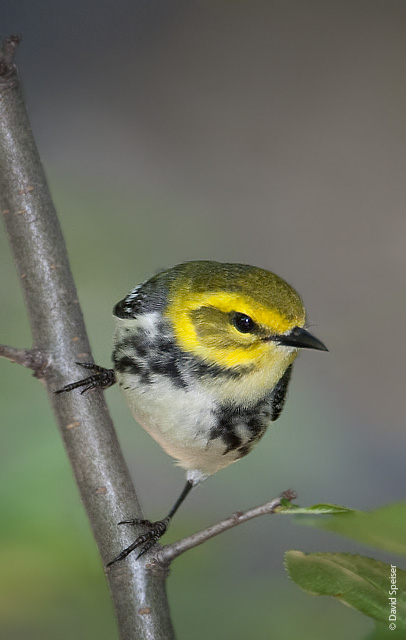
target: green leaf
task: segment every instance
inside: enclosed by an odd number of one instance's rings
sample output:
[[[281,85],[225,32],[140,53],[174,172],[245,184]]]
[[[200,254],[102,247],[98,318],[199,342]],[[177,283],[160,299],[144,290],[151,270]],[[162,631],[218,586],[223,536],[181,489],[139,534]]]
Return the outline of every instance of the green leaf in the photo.
[[[406,502],[400,502],[368,512],[362,512],[356,511],[327,519],[314,519],[310,524],[319,528],[337,533],[370,546],[406,556]]]
[[[288,500],[286,505],[285,502],[281,501],[282,508],[276,509],[279,513],[294,515],[300,514],[311,515],[325,515],[349,513],[355,513],[355,510],[339,505],[324,503],[318,504],[308,507],[302,507],[289,503]]]
[[[377,560],[357,555],[342,553],[312,553],[306,554],[300,551],[290,551],[285,554],[286,568],[291,578],[303,589],[315,595],[323,595],[335,597],[345,604],[384,624],[389,625],[391,610],[391,604],[390,597],[396,597],[396,628],[406,630],[406,602],[404,596],[406,592],[406,571],[396,568],[396,585],[391,584],[391,566]]]

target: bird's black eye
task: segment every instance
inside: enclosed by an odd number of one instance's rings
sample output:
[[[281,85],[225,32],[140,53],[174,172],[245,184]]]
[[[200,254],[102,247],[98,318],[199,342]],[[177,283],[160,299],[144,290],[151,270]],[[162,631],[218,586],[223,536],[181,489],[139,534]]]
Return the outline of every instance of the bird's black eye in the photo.
[[[256,325],[252,318],[245,314],[238,312],[232,312],[230,315],[230,319],[231,323],[239,332],[244,333],[250,333],[255,329]]]

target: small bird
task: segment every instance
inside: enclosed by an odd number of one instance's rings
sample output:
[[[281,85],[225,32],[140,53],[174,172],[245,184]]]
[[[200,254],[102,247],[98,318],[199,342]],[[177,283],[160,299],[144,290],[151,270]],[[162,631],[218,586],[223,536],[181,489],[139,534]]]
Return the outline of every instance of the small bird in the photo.
[[[306,315],[300,296],[288,283],[274,273],[254,266],[210,261],[191,261],[176,266],[160,273],[136,287],[113,308],[116,324],[113,355],[114,369],[108,369],[89,363],[77,363],[94,372],[91,376],[65,386],[56,393],[82,388],[82,393],[96,387],[107,388],[117,382],[136,420],[186,472],[187,484],[165,519],[155,522],[135,519],[122,521],[118,524],[145,524],[148,530],[110,562],[108,566],[124,558],[136,548],[140,550],[138,557],[150,549],[165,532],[173,516],[192,488],[214,473],[247,455],[262,437],[268,425],[279,417],[284,405],[293,365],[299,349],[306,348],[328,351],[325,345],[305,329]]]

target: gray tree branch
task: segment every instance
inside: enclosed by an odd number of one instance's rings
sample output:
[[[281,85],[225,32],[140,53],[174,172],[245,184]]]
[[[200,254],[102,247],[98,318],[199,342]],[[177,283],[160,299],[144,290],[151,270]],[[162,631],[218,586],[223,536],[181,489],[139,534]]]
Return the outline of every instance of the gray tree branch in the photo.
[[[54,391],[77,377],[76,360],[90,359],[90,349],[61,231],[35,144],[19,85],[17,71],[13,63],[13,52],[20,39],[12,37],[5,40],[0,56],[0,206],[21,283],[32,331],[33,347],[30,351],[3,347],[2,355],[33,369],[46,387],[98,547],[104,565],[133,541],[134,531],[115,525],[126,514],[142,517],[135,492],[118,444],[102,393],[55,395]],[[105,572],[116,612],[120,636],[124,640],[169,640],[174,637],[165,589],[166,571],[158,565],[152,567],[147,557],[137,561],[134,556]]]

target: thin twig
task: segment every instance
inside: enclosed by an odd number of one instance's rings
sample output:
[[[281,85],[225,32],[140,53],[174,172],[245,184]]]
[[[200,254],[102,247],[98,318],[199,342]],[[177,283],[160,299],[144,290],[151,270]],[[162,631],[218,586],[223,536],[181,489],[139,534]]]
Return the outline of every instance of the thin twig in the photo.
[[[0,356],[9,360],[14,363],[16,363],[31,369],[36,373],[37,377],[41,377],[41,371],[48,365],[48,360],[46,356],[42,351],[35,349],[21,349],[5,345],[0,345]]]
[[[254,507],[244,512],[236,512],[230,517],[187,537],[173,543],[162,548],[157,555],[158,562],[163,563],[169,563],[186,551],[203,543],[207,540],[231,528],[241,524],[256,517],[275,513],[276,509],[281,506],[282,500],[294,500],[298,495],[292,490],[287,490],[278,497],[259,506]]]

